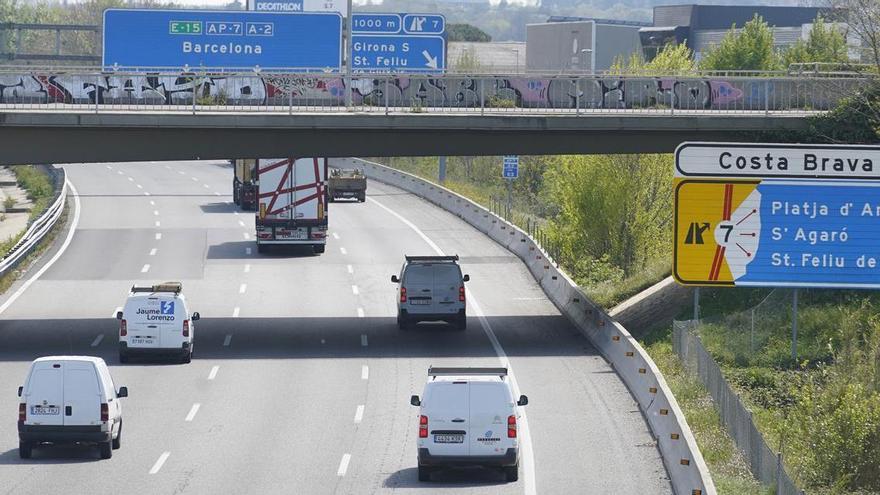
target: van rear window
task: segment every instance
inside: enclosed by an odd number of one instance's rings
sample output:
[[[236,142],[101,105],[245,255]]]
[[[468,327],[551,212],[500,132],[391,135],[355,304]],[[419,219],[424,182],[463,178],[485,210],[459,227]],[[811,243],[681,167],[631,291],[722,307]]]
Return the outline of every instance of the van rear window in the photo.
[[[427,264],[414,264],[408,266],[405,272],[405,283],[410,284],[433,284],[434,271],[435,265]]]

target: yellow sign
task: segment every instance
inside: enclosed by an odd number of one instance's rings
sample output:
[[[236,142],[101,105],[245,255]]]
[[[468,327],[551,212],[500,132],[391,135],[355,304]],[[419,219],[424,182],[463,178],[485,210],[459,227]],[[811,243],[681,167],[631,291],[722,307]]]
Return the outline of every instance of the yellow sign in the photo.
[[[734,286],[734,282],[753,258],[758,246],[760,230],[760,216],[753,206],[753,196],[760,181],[700,180],[675,179],[674,248],[673,275],[676,281],[683,285]]]

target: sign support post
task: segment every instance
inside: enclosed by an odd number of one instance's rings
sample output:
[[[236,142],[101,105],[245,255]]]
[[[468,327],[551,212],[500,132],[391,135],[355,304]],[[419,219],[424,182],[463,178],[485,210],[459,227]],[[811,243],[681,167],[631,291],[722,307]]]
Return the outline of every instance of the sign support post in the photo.
[[[352,104],[352,55],[353,51],[352,44],[353,19],[352,0],[347,0],[347,11],[345,35],[346,39],[346,55],[345,100],[346,108],[351,108]]]
[[[694,299],[693,320],[698,321],[700,317],[700,287],[694,287]]]
[[[447,167],[447,156],[440,156],[438,166],[438,181],[441,185],[445,183]]]
[[[793,365],[797,366],[797,342],[798,320],[798,290],[796,287],[793,291],[792,300],[792,337],[791,350]]]

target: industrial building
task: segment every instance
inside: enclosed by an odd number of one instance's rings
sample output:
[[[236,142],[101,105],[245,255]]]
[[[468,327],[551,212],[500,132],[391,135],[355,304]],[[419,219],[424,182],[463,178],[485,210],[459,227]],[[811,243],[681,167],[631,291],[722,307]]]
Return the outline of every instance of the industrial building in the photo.
[[[529,71],[538,72],[599,72],[609,69],[618,55],[628,55],[641,49],[639,34],[639,29],[651,25],[643,22],[571,17],[552,17],[545,23],[526,25],[526,66]]]

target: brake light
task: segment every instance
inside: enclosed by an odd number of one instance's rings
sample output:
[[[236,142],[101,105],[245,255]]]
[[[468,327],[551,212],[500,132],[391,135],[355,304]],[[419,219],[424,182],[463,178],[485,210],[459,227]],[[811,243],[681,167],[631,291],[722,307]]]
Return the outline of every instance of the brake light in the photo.
[[[102,403],[100,408],[101,420],[103,422],[109,421],[109,408],[107,403]]]
[[[189,337],[190,333],[190,329],[189,320],[185,320],[183,321],[183,325],[182,336],[185,337]]]
[[[125,319],[121,319],[123,320],[120,320],[120,328],[119,335],[123,337],[127,335],[127,322]]]
[[[23,424],[26,420],[26,415],[27,407],[25,403],[20,403],[19,407],[18,422]]]
[[[428,417],[421,414],[419,422],[419,438],[428,438]]]
[[[510,415],[507,422],[508,424],[507,429],[508,427],[507,434],[508,438],[517,438],[517,430],[516,415]]]
[[[400,290],[400,302],[404,304],[407,300],[407,291],[405,287],[401,287]]]
[[[459,291],[459,301],[461,302],[465,302],[466,298],[465,297],[465,290],[464,286],[460,286]]]

